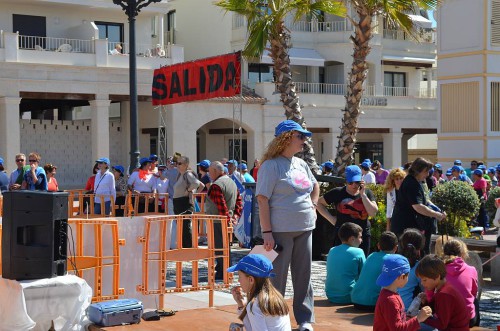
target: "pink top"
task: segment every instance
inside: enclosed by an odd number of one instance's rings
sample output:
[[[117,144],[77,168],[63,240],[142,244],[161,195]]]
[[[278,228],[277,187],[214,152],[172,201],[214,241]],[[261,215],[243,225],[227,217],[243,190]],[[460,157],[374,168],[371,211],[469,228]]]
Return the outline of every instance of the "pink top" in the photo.
[[[483,178],[481,177],[473,183],[473,188],[478,191],[481,191],[485,199],[487,198],[486,195],[487,181]]]
[[[446,265],[447,274],[446,279],[464,298],[466,302],[467,307],[471,314],[471,319],[475,317],[474,297],[476,297],[478,290],[478,278],[477,271],[474,267],[470,266],[463,261],[461,257],[457,257],[454,261]]]

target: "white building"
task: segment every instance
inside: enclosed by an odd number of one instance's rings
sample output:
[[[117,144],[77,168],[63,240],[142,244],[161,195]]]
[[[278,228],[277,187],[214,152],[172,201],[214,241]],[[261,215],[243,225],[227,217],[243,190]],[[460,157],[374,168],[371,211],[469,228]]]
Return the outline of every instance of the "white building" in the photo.
[[[110,1],[84,0],[1,0],[0,8],[0,154],[7,162],[7,170],[15,169],[14,154],[36,151],[42,155],[42,163],[49,162],[59,166],[57,178],[62,188],[81,187],[89,175],[95,158],[109,155],[113,164],[128,165],[130,146],[129,133],[128,30],[127,18],[121,8]],[[436,47],[433,32],[425,32],[422,44],[413,43],[403,32],[379,29],[372,42],[373,49],[369,57],[370,67],[360,125],[358,157],[382,158],[386,167],[396,166],[407,160],[407,141],[416,134],[434,134],[437,127],[437,107],[433,77]],[[169,3],[165,1],[145,7],[136,18],[140,143],[142,156],[158,151],[158,111],[151,106],[151,85],[154,68],[179,62],[231,52],[243,48],[246,32],[244,20],[230,13],[225,14],[209,0],[183,0]],[[291,24],[293,46],[291,59],[307,125],[314,133],[314,141],[318,161],[323,161],[335,155],[342,108],[344,104],[344,82],[350,63],[352,48],[348,37],[353,32],[344,19],[326,15],[323,22],[305,21]],[[167,154],[179,152],[195,160],[232,157],[233,135],[233,107],[240,102],[237,98],[177,104],[167,107]],[[242,105],[242,122],[235,123],[243,132],[243,158],[250,162],[262,154],[266,144],[272,139],[275,125],[284,118],[282,106],[274,92],[268,58],[264,57],[261,63],[244,64],[244,80],[256,93],[247,90]],[[158,43],[166,52],[166,57],[155,57],[154,47]],[[117,43],[123,46],[124,56],[110,54]]]
[[[410,153],[408,157],[408,146],[419,149],[419,153],[426,152],[434,160],[436,147],[437,109],[434,74],[436,52],[435,33],[431,30],[422,30],[421,44],[414,43],[404,32],[383,29],[380,21],[372,42],[372,50],[369,56],[369,69],[363,106],[364,113],[360,119],[359,147],[355,159],[380,159],[386,167],[398,166],[415,156]],[[335,156],[344,99],[345,83],[352,58],[352,46],[348,37],[354,32],[346,19],[325,15],[322,22],[306,20],[294,23],[290,21],[286,24],[292,32],[292,47],[290,54],[294,75],[308,128],[314,132],[313,139],[317,159],[321,162]],[[246,24],[244,18],[230,12],[226,13],[207,0],[184,0],[172,2],[171,16],[176,18],[173,33],[176,42],[184,46],[186,61],[242,49],[246,40]],[[275,125],[284,118],[279,96],[274,93],[271,59],[265,54],[259,63],[244,63],[243,79],[249,87],[254,88],[256,93],[268,101],[261,106],[260,115],[255,119],[252,107],[243,106],[243,126],[246,130],[251,129],[256,135],[249,133],[245,136],[249,149],[245,159],[261,156],[264,147],[273,137]],[[201,128],[206,123],[217,119],[202,111],[191,126]],[[201,141],[202,148],[208,151],[201,158],[215,159],[220,156]],[[425,134],[423,139],[413,140],[408,145],[408,140],[417,134]],[[422,17],[415,17],[428,24],[432,22]],[[224,145],[226,155],[229,144]],[[186,145],[193,142],[185,141]]]
[[[491,167],[500,163],[500,6],[499,0],[481,0],[477,1],[457,0],[455,1],[444,1],[437,13],[439,39],[438,56],[438,79],[440,110],[438,120],[438,160],[446,165],[451,165],[458,157],[466,166],[472,160],[482,160]]]

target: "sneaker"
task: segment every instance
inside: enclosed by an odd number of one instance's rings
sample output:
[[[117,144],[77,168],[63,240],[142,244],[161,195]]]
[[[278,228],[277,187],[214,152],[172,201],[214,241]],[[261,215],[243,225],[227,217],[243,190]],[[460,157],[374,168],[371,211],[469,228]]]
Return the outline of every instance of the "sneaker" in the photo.
[[[305,323],[301,323],[299,327],[299,331],[313,331],[313,327],[312,327],[311,323],[307,322],[303,322]]]

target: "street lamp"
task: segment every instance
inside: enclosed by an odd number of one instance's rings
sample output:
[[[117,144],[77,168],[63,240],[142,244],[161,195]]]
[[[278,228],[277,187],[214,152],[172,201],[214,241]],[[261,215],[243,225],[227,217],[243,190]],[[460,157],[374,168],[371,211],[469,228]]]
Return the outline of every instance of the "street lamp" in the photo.
[[[163,0],[113,0],[113,3],[122,7],[128,18],[129,24],[129,78],[130,100],[130,139],[131,144],[129,173],[132,173],[133,170],[139,167],[139,158],[140,152],[138,146],[139,137],[138,128],[138,108],[137,85],[136,60],[135,24],[136,17],[139,13],[141,9],[152,3],[157,3]]]

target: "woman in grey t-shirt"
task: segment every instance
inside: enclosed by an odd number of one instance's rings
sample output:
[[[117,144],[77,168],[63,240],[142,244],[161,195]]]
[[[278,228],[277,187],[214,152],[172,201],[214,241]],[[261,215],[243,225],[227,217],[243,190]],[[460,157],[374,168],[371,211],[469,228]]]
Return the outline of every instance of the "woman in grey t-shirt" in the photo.
[[[287,120],[280,123],[275,130],[275,138],[269,145],[264,155],[257,183],[256,194],[259,205],[259,214],[265,250],[270,250],[277,244],[283,248],[273,263],[276,276],[272,280],[274,286],[284,295],[289,266],[291,266],[294,292],[293,303],[295,319],[299,325],[299,330],[313,330],[311,325],[314,321],[313,300],[313,291],[311,281],[312,249],[312,231],[315,227],[316,215],[315,207],[319,198],[319,186],[306,163],[301,159],[293,156],[303,150],[305,140],[311,136],[311,132],[305,130],[297,123],[291,120]]]

